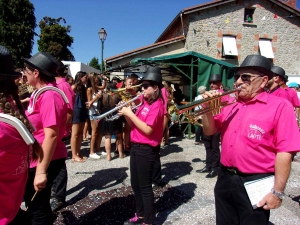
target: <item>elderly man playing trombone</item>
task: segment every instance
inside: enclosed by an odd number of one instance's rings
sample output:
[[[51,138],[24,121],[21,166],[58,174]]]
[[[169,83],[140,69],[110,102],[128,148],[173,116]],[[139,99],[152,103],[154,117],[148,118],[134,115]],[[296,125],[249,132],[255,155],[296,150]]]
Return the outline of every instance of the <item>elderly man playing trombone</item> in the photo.
[[[210,113],[204,114],[202,118],[204,133],[209,136],[221,130],[222,143],[221,162],[217,181],[214,191],[215,195],[216,217],[216,224],[221,225],[226,224],[230,225],[239,224],[268,224],[271,209],[277,208],[281,205],[285,187],[290,173],[292,153],[299,151],[300,147],[299,140],[299,131],[295,120],[295,116],[292,105],[286,100],[269,94],[263,91],[269,79],[273,77],[271,70],[271,63],[267,58],[257,55],[249,55],[243,62],[240,67],[235,68],[236,75],[234,76],[236,84],[238,97],[236,102],[222,109],[221,113],[215,116]],[[270,176],[274,175],[274,183],[270,184],[274,187],[256,203],[256,208],[251,204],[247,193],[244,186],[245,182],[257,180]],[[202,96],[208,98],[221,94],[206,92]]]

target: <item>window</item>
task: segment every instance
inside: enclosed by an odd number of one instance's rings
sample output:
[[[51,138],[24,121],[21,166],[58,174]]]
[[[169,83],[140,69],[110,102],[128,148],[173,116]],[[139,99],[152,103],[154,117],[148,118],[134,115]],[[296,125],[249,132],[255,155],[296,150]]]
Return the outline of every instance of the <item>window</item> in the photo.
[[[244,22],[247,23],[253,23],[253,19],[254,11],[256,9],[252,8],[245,8],[244,15]]]
[[[259,47],[260,55],[265,56],[267,58],[273,59],[274,57],[273,49],[272,48],[272,44],[270,39],[260,39],[259,42]]]
[[[235,36],[223,36],[223,56],[238,56],[238,52],[237,49],[236,40]]]

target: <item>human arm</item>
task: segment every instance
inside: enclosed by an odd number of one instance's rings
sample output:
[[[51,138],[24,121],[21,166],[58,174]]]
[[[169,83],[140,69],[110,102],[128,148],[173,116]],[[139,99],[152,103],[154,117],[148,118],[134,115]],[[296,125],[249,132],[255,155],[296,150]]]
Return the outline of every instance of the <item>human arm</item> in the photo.
[[[89,88],[87,90],[87,98],[88,102],[86,102],[87,109],[88,108],[90,108],[92,104],[100,98],[101,98],[102,94],[102,92],[101,92],[97,94],[96,94],[94,98],[92,98],[93,95],[92,90],[93,89]]]
[[[66,124],[68,125],[72,123],[73,110],[69,109],[68,108],[67,117]]]
[[[274,187],[274,191],[281,193],[283,193],[290,173],[291,167],[292,156],[291,153],[285,152],[279,152],[276,154],[275,165],[275,174]],[[263,209],[267,210],[274,209],[280,207],[281,203],[282,203],[282,199],[281,199],[272,193],[270,192],[258,203],[257,207],[262,207],[263,205]]]
[[[19,101],[22,103],[29,102],[30,100],[30,98],[28,97]]]
[[[131,127],[133,123],[141,132],[142,132],[146,135],[150,135],[153,131],[153,128],[146,123],[139,119],[132,111],[130,106],[126,106],[119,110],[119,115],[124,115],[126,120],[129,124]]]
[[[45,136],[44,140],[42,144],[43,157],[41,158],[40,159],[36,168],[36,174],[34,180],[34,187],[36,191],[39,191],[46,187],[47,179],[47,170],[50,163],[56,147],[58,138],[59,130],[58,126],[54,125],[56,126],[52,126],[45,128],[44,127],[44,132]]]

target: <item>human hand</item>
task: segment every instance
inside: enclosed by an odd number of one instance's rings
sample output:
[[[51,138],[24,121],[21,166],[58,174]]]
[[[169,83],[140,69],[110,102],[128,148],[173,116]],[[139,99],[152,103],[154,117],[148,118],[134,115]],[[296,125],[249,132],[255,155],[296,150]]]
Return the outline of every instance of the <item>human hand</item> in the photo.
[[[270,193],[267,194],[257,205],[257,207],[263,207],[263,209],[267,210],[279,208],[282,202],[282,199],[281,199],[270,192]]]
[[[47,179],[47,174],[45,173],[39,173],[41,174],[36,174],[35,176],[33,186],[34,184],[34,189],[37,191],[41,191],[42,189],[46,187]]]
[[[86,103],[86,107],[88,110],[91,106],[91,102],[86,102],[85,105]]]
[[[205,98],[210,98],[221,95],[222,93],[217,90],[213,90],[209,91],[205,91],[202,95],[202,96],[205,100]]]

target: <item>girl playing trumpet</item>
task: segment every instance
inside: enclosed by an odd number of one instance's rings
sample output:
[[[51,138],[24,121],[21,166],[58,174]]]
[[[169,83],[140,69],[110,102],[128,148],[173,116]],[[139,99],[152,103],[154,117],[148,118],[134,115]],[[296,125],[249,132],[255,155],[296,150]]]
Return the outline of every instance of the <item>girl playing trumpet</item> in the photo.
[[[159,157],[159,152],[160,144],[163,133],[164,111],[163,106],[164,106],[161,92],[162,84],[162,77],[160,68],[156,67],[149,67],[146,73],[141,85],[144,95],[142,101],[142,105],[137,109],[136,114],[133,113],[130,106],[125,106],[119,110],[119,115],[124,115],[126,120],[131,127],[130,139],[132,143],[130,156],[130,165],[131,183],[134,194],[136,205],[136,211],[135,216],[124,223],[125,225],[136,224],[153,224],[155,219],[154,202],[154,196],[152,188],[152,180],[154,163],[156,158]]]

